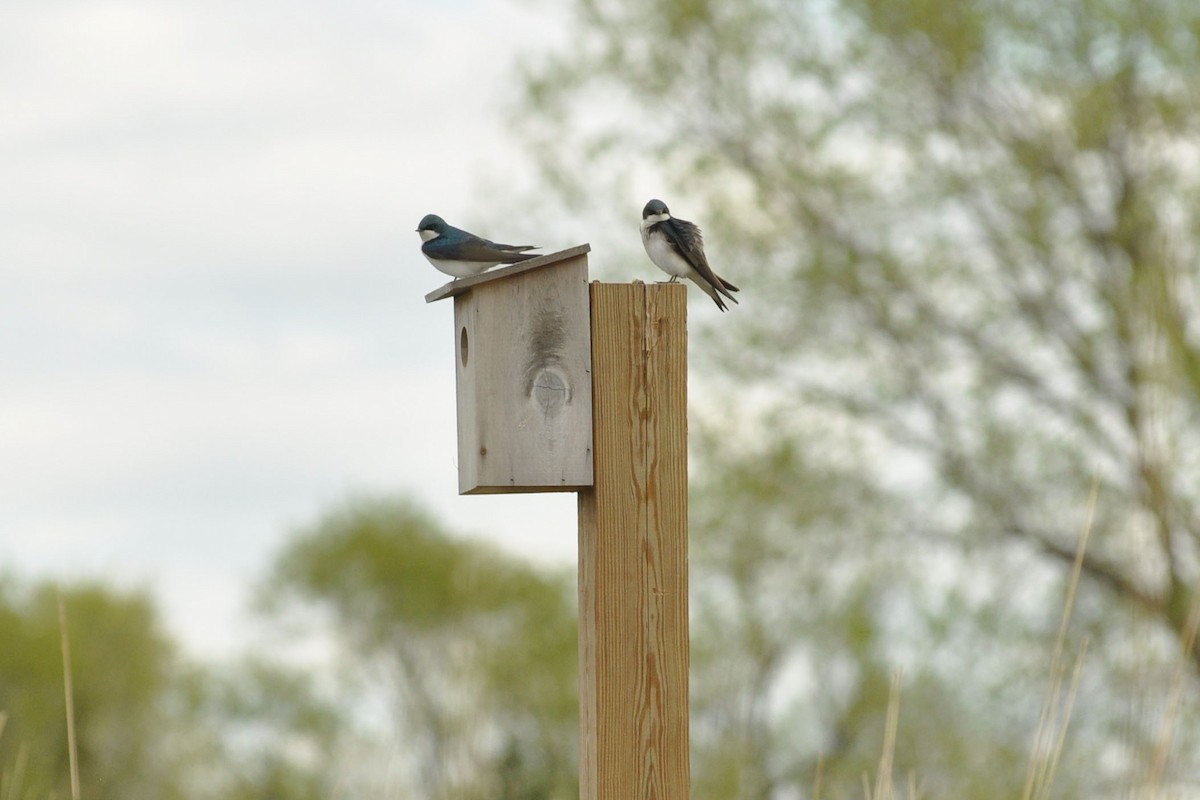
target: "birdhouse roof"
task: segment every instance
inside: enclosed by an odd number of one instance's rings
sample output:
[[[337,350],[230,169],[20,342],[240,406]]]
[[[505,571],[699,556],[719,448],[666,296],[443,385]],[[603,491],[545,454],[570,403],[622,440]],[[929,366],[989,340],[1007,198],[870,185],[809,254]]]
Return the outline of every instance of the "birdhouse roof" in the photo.
[[[491,269],[477,275],[454,280],[431,292],[425,296],[426,303],[430,303],[461,294],[478,285],[507,278],[515,275],[550,266],[586,253],[590,251],[590,244],[586,243],[556,252],[543,255],[524,261],[498,268]]]

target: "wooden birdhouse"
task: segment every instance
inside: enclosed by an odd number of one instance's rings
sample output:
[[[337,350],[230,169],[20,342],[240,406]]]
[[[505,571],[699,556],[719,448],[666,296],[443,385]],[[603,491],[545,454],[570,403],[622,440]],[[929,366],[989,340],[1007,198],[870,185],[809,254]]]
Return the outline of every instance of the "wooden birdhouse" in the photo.
[[[591,344],[587,256],[591,246],[583,245],[453,281],[426,296],[427,303],[454,297],[459,494],[575,491],[593,485]]]

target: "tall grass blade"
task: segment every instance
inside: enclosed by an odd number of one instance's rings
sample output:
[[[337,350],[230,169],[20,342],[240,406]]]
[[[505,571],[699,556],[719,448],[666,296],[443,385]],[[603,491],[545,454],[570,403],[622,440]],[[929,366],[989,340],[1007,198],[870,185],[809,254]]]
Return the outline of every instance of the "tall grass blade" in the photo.
[[[73,689],[69,642],[65,606],[61,594],[58,594],[58,610],[64,674],[64,688],[68,742],[68,749],[72,800],[80,800],[81,796],[73,698]]]
[[[1200,592],[1197,592],[1185,627],[1180,656],[1173,676],[1170,696],[1165,711],[1162,725],[1154,751],[1147,790],[1147,797],[1155,797],[1159,794],[1166,770],[1174,734],[1174,726],[1182,701],[1184,690],[1192,667],[1190,654],[1194,651],[1200,619]]]
[[[886,721],[883,746],[876,781],[875,800],[891,800],[894,794],[893,789],[894,753],[897,735],[901,688],[901,674],[898,670],[892,677]]]
[[[1022,798],[1026,800],[1044,796],[1051,782],[1059,760],[1057,751],[1063,742],[1070,711],[1066,710],[1067,719],[1060,720],[1060,713],[1064,713],[1062,701],[1062,685],[1067,670],[1063,662],[1067,630],[1073,611],[1087,545],[1092,527],[1098,495],[1098,481],[1093,480],[1085,520],[1080,536],[1064,603],[1063,611],[1051,661],[1046,692],[1042,705],[1031,751]],[[1076,665],[1076,682],[1085,648],[1081,649]],[[1068,703],[1073,703],[1073,691]]]

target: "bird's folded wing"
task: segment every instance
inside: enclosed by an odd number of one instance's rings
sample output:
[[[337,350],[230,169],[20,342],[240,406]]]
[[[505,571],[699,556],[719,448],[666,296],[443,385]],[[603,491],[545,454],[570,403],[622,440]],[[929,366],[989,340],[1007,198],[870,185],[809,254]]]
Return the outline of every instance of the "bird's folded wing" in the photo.
[[[703,250],[703,239],[700,229],[693,223],[675,218],[671,218],[663,225],[667,233],[667,237],[673,249],[681,255],[697,272],[701,277],[715,288],[722,287],[723,283],[715,274],[709,265]]]
[[[435,248],[430,248],[430,254],[437,258],[456,261],[475,261],[482,262],[502,260],[507,257],[525,250],[533,249],[532,246],[521,246],[501,245],[482,239],[474,238],[465,242],[445,243],[440,244]]]

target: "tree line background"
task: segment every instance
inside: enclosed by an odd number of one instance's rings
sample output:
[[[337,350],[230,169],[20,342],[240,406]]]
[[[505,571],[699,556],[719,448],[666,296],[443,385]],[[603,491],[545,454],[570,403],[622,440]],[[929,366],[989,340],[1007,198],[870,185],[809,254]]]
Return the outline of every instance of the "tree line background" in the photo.
[[[1030,765],[1048,754],[1032,747],[1079,535],[1089,533],[1064,652],[1083,655],[1072,715],[1048,797],[1188,797],[1200,791],[1200,650],[1193,640],[1200,556],[1200,9],[1186,0],[1027,2],[1023,0],[741,0],[571,0],[572,44],[529,55],[512,117],[538,169],[541,202],[630,231],[644,198],[632,192],[652,175],[677,214],[701,223],[715,268],[743,288],[742,304],[719,318],[693,303],[692,696],[694,797],[778,800],[858,795],[879,761],[893,673],[903,671],[894,761],[901,793],[912,775],[922,797],[995,798],[1021,795]],[[260,584],[265,646],[245,662],[201,666],[181,656],[146,595],[96,583],[54,587],[7,576],[0,589],[0,798],[68,797],[57,601],[68,609],[85,798],[568,798],[577,796],[574,590],[572,573],[547,571],[446,530],[410,501],[395,498],[352,502],[297,532]]]

